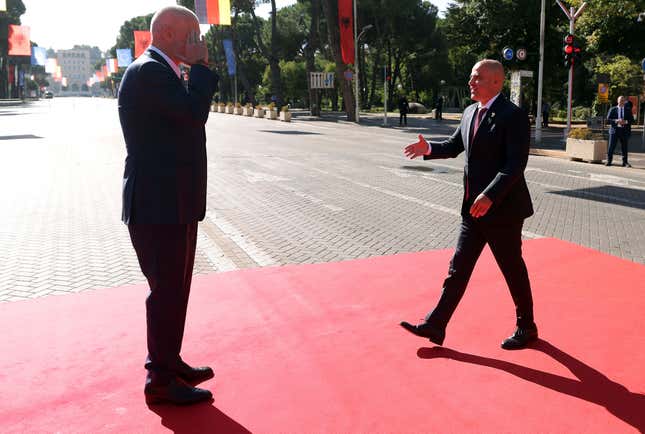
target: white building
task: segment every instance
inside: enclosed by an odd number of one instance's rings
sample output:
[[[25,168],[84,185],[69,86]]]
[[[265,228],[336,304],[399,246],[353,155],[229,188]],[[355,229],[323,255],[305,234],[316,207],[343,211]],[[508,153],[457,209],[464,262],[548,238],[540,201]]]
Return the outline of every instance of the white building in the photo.
[[[68,91],[78,91],[82,90],[87,81],[93,75],[93,66],[90,60],[90,49],[71,49],[69,50],[59,50],[57,53],[58,63],[61,68],[62,76],[67,78]]]

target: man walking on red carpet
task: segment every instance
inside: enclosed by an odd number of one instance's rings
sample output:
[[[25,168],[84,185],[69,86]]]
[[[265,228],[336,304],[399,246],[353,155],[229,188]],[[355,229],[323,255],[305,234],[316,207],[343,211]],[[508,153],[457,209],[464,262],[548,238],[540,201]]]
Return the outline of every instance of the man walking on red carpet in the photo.
[[[145,366],[148,372],[144,391],[147,403],[189,404],[212,399],[212,392],[193,386],[214,376],[210,367],[193,368],[184,362],[180,356],[195,254],[198,221],[204,220],[206,205],[206,139],[204,126],[208,117],[211,100],[217,86],[217,75],[208,69],[208,53],[205,42],[201,39],[198,18],[191,10],[179,6],[168,6],[157,12],[151,22],[151,44],[147,51],[128,67],[123,77],[118,98],[119,114],[127,151],[123,184],[123,204],[122,219],[126,224],[143,273],[151,289],[146,301],[147,337],[148,355]],[[180,62],[191,67],[187,89],[183,84],[179,67]]]
[[[438,345],[442,345],[447,325],[463,295],[476,263],[485,245],[488,244],[505,278],[516,308],[516,331],[502,342],[502,349],[522,349],[537,339],[538,334],[533,315],[533,302],[527,269],[522,257],[521,238],[524,219],[533,214],[532,203],[524,176],[530,143],[530,125],[526,113],[504,97],[501,92],[505,76],[502,63],[487,59],[476,63],[472,70],[469,82],[471,99],[478,102],[464,109],[460,125],[450,138],[442,142],[428,142],[419,134],[419,141],[406,147],[404,153],[412,159],[421,156],[425,160],[455,157],[465,151],[464,190],[461,212],[462,219],[458,243],[443,285],[443,292],[434,310],[427,315],[423,323],[413,325],[404,321],[400,325],[413,334],[426,338]]]

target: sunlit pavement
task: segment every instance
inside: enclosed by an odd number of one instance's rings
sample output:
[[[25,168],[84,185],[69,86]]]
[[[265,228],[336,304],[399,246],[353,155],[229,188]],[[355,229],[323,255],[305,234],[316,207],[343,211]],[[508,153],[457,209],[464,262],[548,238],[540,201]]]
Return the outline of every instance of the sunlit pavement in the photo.
[[[209,160],[209,213],[200,227],[195,273],[201,274],[261,266],[323,262],[454,247],[458,226],[463,158],[429,162],[405,160],[402,147],[414,140],[419,133],[438,139],[451,133],[457,120],[437,121],[410,116],[408,128],[383,128],[370,115],[362,127],[346,122],[318,121],[296,115],[292,123],[213,113],[207,125]],[[17,107],[0,107],[0,166],[0,302],[143,282],[125,227],[120,221],[120,188],[125,153],[114,99],[56,98]],[[645,171],[531,156],[526,174],[537,213],[525,223],[525,237],[557,237],[643,264],[645,259]]]

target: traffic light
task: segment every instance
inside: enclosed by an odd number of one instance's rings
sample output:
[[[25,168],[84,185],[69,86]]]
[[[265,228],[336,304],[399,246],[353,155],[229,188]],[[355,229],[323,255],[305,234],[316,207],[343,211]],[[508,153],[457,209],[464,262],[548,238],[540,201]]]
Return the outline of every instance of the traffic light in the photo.
[[[564,64],[567,68],[574,64],[574,36],[568,33],[564,38],[564,44],[563,48],[564,56]]]
[[[564,65],[567,67],[575,66],[581,62],[581,48],[577,44],[573,34],[567,34],[564,38],[564,44],[563,48],[564,56]]]

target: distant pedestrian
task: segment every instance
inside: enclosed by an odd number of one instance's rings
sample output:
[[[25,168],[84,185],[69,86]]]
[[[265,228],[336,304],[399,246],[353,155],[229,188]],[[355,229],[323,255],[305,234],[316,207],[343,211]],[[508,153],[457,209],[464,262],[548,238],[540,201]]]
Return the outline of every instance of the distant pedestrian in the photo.
[[[544,101],[542,105],[542,127],[546,128],[547,127],[549,126],[549,116],[551,107],[549,103],[545,101]]]
[[[399,111],[400,113],[399,126],[407,126],[407,114],[409,111],[409,103],[405,95],[401,95],[398,104]]]
[[[621,142],[622,164],[623,167],[631,167],[628,161],[628,138],[631,131],[630,126],[633,121],[632,111],[625,108],[626,97],[620,95],[617,100],[617,106],[612,107],[608,112],[607,119],[610,123],[609,132],[609,142],[607,160],[606,166],[611,166],[617,140]]]
[[[437,98],[435,109],[435,119],[438,120],[442,120],[442,115],[443,99],[442,95]]]
[[[625,109],[625,111],[632,114],[632,120],[633,118],[633,104],[631,100],[627,99],[624,105]],[[625,125],[627,136],[627,141],[631,135],[631,123],[627,123],[629,124]]]

